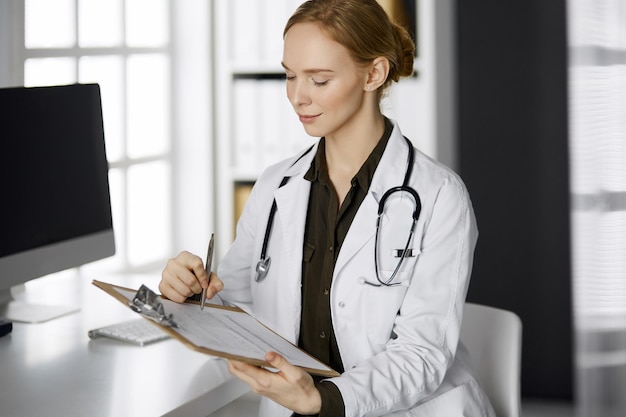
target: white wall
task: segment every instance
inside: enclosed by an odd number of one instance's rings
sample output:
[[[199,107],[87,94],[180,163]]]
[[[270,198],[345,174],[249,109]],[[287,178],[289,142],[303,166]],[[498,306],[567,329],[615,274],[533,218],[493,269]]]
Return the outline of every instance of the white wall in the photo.
[[[217,198],[214,194],[214,149],[212,67],[212,16],[211,3],[204,0],[187,0],[183,1],[172,1],[173,83],[173,147],[173,216],[174,246],[175,250],[189,250],[202,255],[206,250],[210,234],[214,227],[215,215],[214,205]]]

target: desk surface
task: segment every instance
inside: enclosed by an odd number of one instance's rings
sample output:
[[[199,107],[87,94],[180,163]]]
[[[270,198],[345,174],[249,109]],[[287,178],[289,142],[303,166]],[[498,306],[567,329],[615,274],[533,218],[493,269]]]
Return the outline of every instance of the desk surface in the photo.
[[[139,317],[91,283],[93,278],[132,288],[145,284],[157,291],[158,276],[113,276],[84,277],[74,272],[43,278],[27,283],[24,291],[16,296],[18,300],[51,304],[72,304],[80,306],[80,311],[51,321],[35,324],[13,323],[13,332],[0,338],[0,416],[93,416],[206,416],[249,391],[248,386],[229,374],[225,362],[191,350],[173,339],[142,347],[104,338],[89,340],[88,330]]]

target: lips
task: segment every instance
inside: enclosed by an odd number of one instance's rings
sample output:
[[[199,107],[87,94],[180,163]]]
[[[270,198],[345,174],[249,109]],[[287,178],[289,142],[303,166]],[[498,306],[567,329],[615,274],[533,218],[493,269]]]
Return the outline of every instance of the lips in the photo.
[[[319,116],[319,114],[317,115],[308,115],[298,114],[300,122],[305,123],[305,124],[314,122]]]

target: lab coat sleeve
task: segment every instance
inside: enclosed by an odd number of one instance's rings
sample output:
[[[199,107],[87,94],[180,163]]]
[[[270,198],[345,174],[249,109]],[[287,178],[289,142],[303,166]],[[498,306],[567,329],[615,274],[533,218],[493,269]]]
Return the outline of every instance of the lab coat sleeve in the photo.
[[[386,415],[398,410],[412,409],[433,397],[434,392],[440,393],[447,371],[453,364],[459,336],[463,308],[471,271],[473,255],[478,233],[472,208],[464,184],[452,174],[430,192],[421,193],[424,206],[422,212],[425,221],[419,239],[421,252],[415,264],[411,280],[395,317],[390,337],[385,346],[372,356],[351,365],[342,376],[332,379],[341,391],[346,408],[346,416],[369,416]],[[380,314],[386,314],[385,296],[380,296],[388,288],[368,287],[363,290],[379,296],[368,308],[381,308]],[[336,320],[342,320],[339,312]]]

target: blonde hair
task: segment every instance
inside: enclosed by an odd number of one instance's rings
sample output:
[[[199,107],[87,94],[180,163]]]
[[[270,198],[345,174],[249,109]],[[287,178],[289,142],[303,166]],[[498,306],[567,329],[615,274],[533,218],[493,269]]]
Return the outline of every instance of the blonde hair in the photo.
[[[381,56],[388,59],[390,67],[388,76],[384,83],[379,95],[393,82],[397,82],[402,77],[413,75],[413,69],[415,46],[409,32],[403,27],[392,21],[382,7],[374,0],[308,0],[299,7],[289,19],[284,29],[283,37],[294,24],[307,22],[319,24],[323,31],[335,41],[345,46],[357,64],[367,65],[376,58]]]

